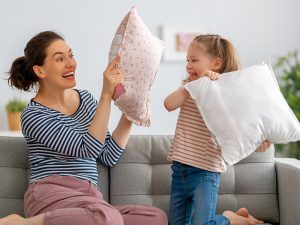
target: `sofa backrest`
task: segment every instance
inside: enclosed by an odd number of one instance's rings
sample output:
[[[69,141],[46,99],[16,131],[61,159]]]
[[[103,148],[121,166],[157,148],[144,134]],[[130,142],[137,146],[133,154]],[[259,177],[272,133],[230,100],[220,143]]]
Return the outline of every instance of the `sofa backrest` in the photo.
[[[22,137],[4,137],[0,136],[0,218],[9,214],[16,213],[24,216],[23,209],[23,197],[25,192],[27,188],[29,175],[30,171],[30,167],[28,161],[26,140]],[[101,164],[98,163],[97,167],[99,176],[98,183],[102,193],[105,200],[109,201],[109,169]]]
[[[133,204],[153,205],[161,208],[168,212],[170,189],[171,177],[170,162],[166,161],[166,156],[171,140],[171,136],[143,136],[140,135],[136,136],[131,136],[126,148],[117,165],[112,168],[110,174],[111,183],[110,188],[110,200],[112,205]]]
[[[128,143],[125,151],[121,157],[118,164],[110,170],[110,201],[112,205],[131,204],[138,204],[153,205],[161,208],[168,212],[171,181],[171,174],[170,163],[166,159],[169,148],[172,140],[172,136],[160,135],[132,135]],[[257,217],[270,222],[279,222],[278,204],[276,190],[276,174],[274,162],[274,148],[273,146],[264,153],[255,153],[233,166],[228,166],[227,172],[221,175],[221,180],[217,210],[219,214],[226,210],[236,210],[241,207],[246,207]]]
[[[12,213],[23,215],[23,196],[25,192],[27,187],[28,175],[28,171],[29,165],[27,159],[26,143],[24,138],[0,137],[0,217],[2,217]]]
[[[162,208],[168,213],[171,178],[170,162],[165,159],[172,140],[172,136],[160,135],[132,135],[129,140],[128,144],[125,151],[121,157],[118,164],[110,170],[101,164],[98,164],[99,182],[100,188],[105,200],[109,201],[112,205],[129,204],[136,204],[153,205]],[[247,207],[252,214],[266,221],[277,223],[279,221],[278,208],[278,203],[276,191],[276,173],[274,163],[274,147],[263,153],[254,153],[246,159],[233,166],[228,166],[227,172],[221,175],[221,182],[219,192],[218,207],[217,209],[219,213],[225,210],[235,210],[241,207]],[[23,196],[28,184],[29,170],[29,166],[27,158],[27,149],[25,139],[21,137],[0,137],[0,217],[13,213],[17,213],[23,216]]]
[[[227,209],[236,210],[241,207],[245,207],[249,209],[250,212],[258,218],[273,223],[279,223],[279,209],[277,195],[276,174],[274,158],[275,150],[273,144],[268,150],[262,153],[254,153],[247,158],[232,166],[228,166],[226,173],[221,175],[221,181],[219,190],[219,194],[217,211],[220,213]]]

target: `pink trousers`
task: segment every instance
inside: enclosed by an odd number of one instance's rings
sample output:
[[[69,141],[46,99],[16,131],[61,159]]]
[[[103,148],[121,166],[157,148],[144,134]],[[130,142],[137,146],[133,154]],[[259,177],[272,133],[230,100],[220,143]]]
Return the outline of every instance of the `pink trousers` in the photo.
[[[53,175],[32,183],[28,188],[24,196],[24,201],[25,217],[32,217],[44,213],[45,213],[45,218],[44,225],[128,225],[167,225],[168,223],[166,214],[161,210],[157,208],[148,206],[128,205],[119,206],[115,207],[104,201],[101,192],[90,182],[70,176],[65,176]]]

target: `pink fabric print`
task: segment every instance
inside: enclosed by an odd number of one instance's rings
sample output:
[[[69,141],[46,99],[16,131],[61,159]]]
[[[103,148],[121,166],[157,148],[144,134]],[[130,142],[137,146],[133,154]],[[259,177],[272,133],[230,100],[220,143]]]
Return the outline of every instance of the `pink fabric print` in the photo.
[[[109,62],[118,54],[120,55],[120,62],[118,66],[124,75],[124,85],[117,85],[113,98],[115,103],[128,119],[137,125],[142,126],[150,126],[151,122],[150,99],[150,93],[151,87],[155,79],[160,62],[164,46],[163,42],[151,33],[139,16],[135,7],[133,7],[131,11],[125,16],[118,28],[112,42],[109,54]]]

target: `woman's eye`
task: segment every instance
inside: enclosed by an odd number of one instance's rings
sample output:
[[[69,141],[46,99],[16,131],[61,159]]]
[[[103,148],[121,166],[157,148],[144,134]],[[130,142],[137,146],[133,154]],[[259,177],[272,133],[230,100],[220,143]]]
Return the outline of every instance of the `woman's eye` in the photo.
[[[64,58],[60,57],[55,60],[59,62],[63,61],[63,59]]]

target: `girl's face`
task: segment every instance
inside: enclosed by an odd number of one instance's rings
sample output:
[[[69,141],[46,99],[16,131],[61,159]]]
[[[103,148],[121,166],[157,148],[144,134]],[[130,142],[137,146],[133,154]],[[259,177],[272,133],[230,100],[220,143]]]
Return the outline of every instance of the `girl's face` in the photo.
[[[72,51],[65,41],[61,40],[55,40],[46,50],[46,57],[43,66],[40,66],[40,71],[41,73],[39,77],[41,78],[40,80],[44,86],[47,85],[55,88],[64,89],[72,88],[76,85],[75,76],[75,70],[77,65],[73,55]]]
[[[187,52],[187,61],[186,70],[189,76],[189,80],[193,81],[197,79],[201,76],[204,71],[209,70],[214,71],[215,59],[215,57],[213,57],[206,52],[206,49],[204,45],[193,43],[189,45]]]

